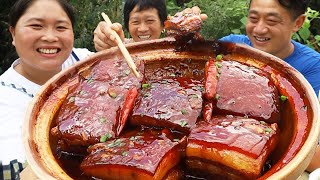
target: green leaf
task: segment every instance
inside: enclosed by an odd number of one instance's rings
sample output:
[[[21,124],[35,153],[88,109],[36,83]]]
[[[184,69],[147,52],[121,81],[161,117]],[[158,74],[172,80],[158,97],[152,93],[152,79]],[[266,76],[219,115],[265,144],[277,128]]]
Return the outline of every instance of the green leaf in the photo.
[[[292,39],[297,40],[295,41],[301,42],[301,39],[299,35],[297,34],[299,33],[294,33],[292,37]]]
[[[240,22],[244,25],[248,24],[247,23],[247,17],[244,17],[240,19]]]
[[[311,33],[309,29],[305,28],[301,28],[298,33],[303,40],[306,41],[307,41],[310,36]]]
[[[239,29],[233,29],[231,32],[235,34],[241,34],[241,30]]]
[[[302,26],[302,28],[304,28],[309,29],[311,25],[310,22],[311,24],[310,20],[306,19]]]

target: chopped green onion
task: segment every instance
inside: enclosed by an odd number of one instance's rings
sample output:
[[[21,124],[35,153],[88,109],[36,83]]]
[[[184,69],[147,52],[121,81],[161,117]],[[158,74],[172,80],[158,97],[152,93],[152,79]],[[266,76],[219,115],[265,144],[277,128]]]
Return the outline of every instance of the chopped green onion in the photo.
[[[113,136],[109,133],[108,134],[101,136],[100,141],[101,143],[105,142]]]
[[[148,84],[142,84],[142,88],[145,89],[151,86]]]
[[[128,156],[128,152],[126,151],[125,150],[122,154],[122,156]]]
[[[216,94],[215,97],[215,99],[219,100],[221,97],[219,94]]]
[[[283,95],[280,97],[281,101],[285,101],[289,98],[288,97]]]
[[[221,60],[223,56],[220,54],[216,56],[216,60]]]
[[[99,119],[100,124],[101,123],[105,123],[107,121],[106,118],[102,117]]]
[[[180,124],[183,128],[184,127],[189,123],[187,121],[183,120],[181,122],[180,120]]]
[[[75,97],[73,96],[69,98],[69,103],[71,103],[75,101]]]
[[[182,111],[181,109],[181,113],[184,115],[188,114],[188,111],[183,109]]]
[[[129,75],[131,71],[128,69],[124,71],[124,73],[127,77]]]
[[[216,62],[215,64],[217,68],[221,68],[222,66],[222,64]]]
[[[266,127],[265,132],[270,133],[272,132],[272,129],[271,128],[267,128]]]
[[[94,80],[95,79],[91,78],[87,80],[87,83],[90,84],[94,82]]]
[[[86,93],[85,90],[81,90],[79,93],[80,95],[84,95]]]
[[[126,145],[120,141],[122,140],[120,139],[116,139],[118,140],[115,140],[109,144],[108,145],[107,147],[110,148],[119,146],[120,147],[124,145]]]

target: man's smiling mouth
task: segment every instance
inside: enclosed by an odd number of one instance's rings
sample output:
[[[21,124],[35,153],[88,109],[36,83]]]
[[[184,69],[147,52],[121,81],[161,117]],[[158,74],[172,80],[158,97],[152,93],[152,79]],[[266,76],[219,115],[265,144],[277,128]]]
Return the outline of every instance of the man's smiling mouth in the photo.
[[[257,41],[264,42],[271,40],[269,39],[271,38],[267,38],[254,36],[254,37]]]

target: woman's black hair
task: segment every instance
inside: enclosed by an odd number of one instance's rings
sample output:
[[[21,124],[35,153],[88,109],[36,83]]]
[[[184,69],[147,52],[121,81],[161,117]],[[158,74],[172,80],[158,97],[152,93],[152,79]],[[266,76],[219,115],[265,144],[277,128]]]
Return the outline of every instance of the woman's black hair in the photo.
[[[137,6],[139,11],[145,10],[151,8],[155,8],[158,12],[159,17],[161,22],[161,25],[164,26],[164,22],[167,18],[167,11],[166,4],[165,0],[127,0],[125,3],[123,13],[124,11],[124,23],[125,27],[129,32],[129,17],[132,10]]]
[[[21,17],[32,4],[38,0],[17,0],[15,4],[12,7],[9,14],[9,22],[10,26],[15,27],[18,21]],[[69,3],[65,0],[56,0],[67,14],[72,24],[72,27],[74,27],[75,23],[75,16],[73,8],[70,3]]]

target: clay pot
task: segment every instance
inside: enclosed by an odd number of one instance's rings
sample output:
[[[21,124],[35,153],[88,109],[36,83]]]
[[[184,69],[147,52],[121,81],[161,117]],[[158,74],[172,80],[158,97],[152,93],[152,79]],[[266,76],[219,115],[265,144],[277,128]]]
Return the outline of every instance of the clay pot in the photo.
[[[282,133],[279,143],[272,155],[276,163],[260,179],[296,179],[305,170],[314,154],[319,134],[320,120],[319,103],[315,94],[311,86],[301,74],[285,62],[278,58],[263,52],[244,45],[218,42],[210,42],[202,43],[196,42],[185,44],[178,43],[174,39],[166,38],[157,40],[128,44],[126,46],[133,58],[148,61],[156,60],[185,59],[190,59],[204,61],[216,54],[227,54],[233,57],[234,61],[242,62],[269,72],[276,83],[281,94],[286,94],[289,98],[289,102],[283,111],[284,115],[281,121],[280,126]],[[50,130],[52,126],[53,120],[62,102],[62,97],[65,93],[66,89],[60,88],[69,78],[80,70],[98,61],[107,60],[111,58],[123,58],[119,49],[116,47],[95,54],[56,75],[45,84],[34,98],[28,109],[23,129],[24,143],[28,161],[36,175],[42,179],[72,179],[57,162],[52,152],[52,147],[50,139]]]

